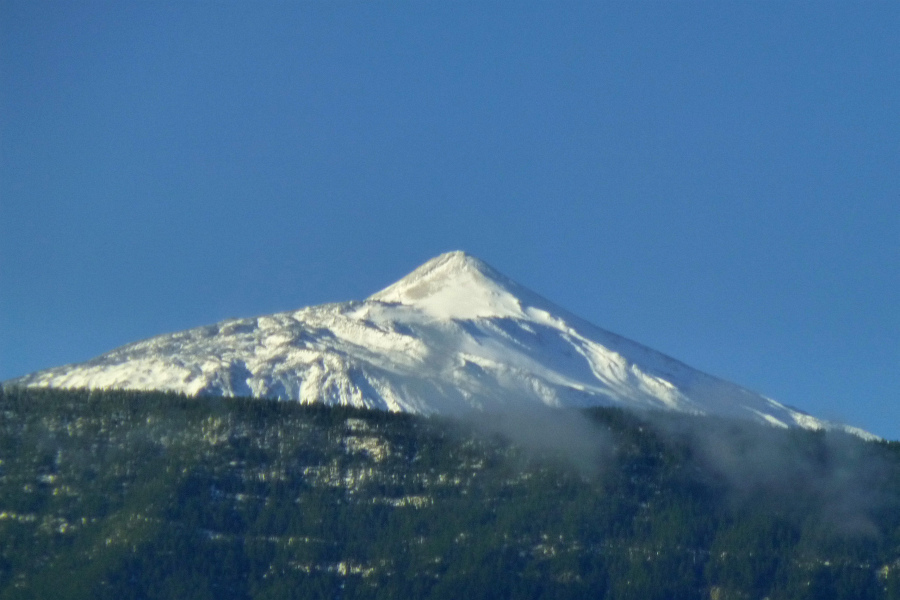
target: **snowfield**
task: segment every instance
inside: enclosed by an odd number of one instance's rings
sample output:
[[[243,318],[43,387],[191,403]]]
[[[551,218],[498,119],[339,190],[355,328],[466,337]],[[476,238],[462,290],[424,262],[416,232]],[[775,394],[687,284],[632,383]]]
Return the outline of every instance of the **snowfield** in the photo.
[[[50,369],[5,382],[9,385],[66,388],[161,390],[196,395],[253,396],[421,413],[457,413],[474,409],[502,410],[529,405],[563,407],[615,406],[669,410],[743,418],[778,426],[844,430],[863,437],[875,438],[862,430],[824,421],[728,382],[712,377],[662,354],[587,323],[496,272],[480,260],[462,252],[451,252],[430,260],[403,279],[364,300],[322,305],[255,318],[228,320],[123,346],[87,362]]]

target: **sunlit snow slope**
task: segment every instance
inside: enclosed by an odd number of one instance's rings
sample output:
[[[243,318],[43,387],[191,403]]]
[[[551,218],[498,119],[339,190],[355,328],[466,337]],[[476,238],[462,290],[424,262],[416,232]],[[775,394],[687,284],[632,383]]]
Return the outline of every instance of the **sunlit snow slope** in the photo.
[[[662,354],[587,323],[501,275],[478,259],[458,251],[435,257],[398,282],[362,301],[322,305],[261,317],[227,321],[126,345],[85,363],[68,365],[28,375],[6,384],[67,388],[109,388],[176,391],[192,395],[254,396],[358,406],[419,413],[451,413],[478,408],[495,409],[539,405],[574,407],[609,405],[742,417],[775,425],[811,428],[844,428],[865,436],[865,432],[830,424],[725,381],[706,375]]]

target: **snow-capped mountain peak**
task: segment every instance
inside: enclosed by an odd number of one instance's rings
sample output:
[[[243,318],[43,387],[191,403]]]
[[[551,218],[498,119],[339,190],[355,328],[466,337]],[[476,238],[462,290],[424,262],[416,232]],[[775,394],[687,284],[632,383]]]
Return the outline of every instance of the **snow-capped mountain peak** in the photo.
[[[514,410],[525,406],[581,407],[607,405],[739,417],[784,427],[841,428],[867,437],[862,431],[828,423],[723,380],[707,375],[660,353],[583,321],[506,277],[475,257],[457,251],[440,255],[364,301],[329,304],[248,319],[232,319],[123,346],[84,363],[64,366],[23,376],[6,384],[47,387],[164,390],[196,395],[241,395],[349,405],[428,414],[467,411],[477,408]]]
[[[368,298],[369,301],[401,304],[421,311],[437,319],[468,319],[498,317],[525,318],[520,298],[516,295],[516,285],[482,261],[461,251],[455,251],[443,254],[427,262],[402,279]]]

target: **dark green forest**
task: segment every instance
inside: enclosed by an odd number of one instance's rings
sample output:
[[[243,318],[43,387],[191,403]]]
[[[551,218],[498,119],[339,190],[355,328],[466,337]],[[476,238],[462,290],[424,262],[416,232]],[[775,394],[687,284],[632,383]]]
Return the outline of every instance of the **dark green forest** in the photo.
[[[487,415],[471,421],[253,399],[194,398],[158,393],[0,389],[0,599],[84,599],[527,598],[666,599],[900,599],[900,442],[866,442],[844,434],[786,430],[717,419],[595,409],[556,419],[543,413],[526,420],[510,415]]]

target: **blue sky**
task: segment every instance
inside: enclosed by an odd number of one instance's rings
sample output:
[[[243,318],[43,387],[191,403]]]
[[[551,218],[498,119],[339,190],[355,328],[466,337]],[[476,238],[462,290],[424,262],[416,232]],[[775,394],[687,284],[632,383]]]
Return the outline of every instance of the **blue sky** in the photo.
[[[364,298],[442,251],[465,249],[540,294],[595,323],[710,372],[822,417],[842,420],[900,440],[900,5],[894,2],[580,3],[9,2],[0,2],[0,380],[56,365],[84,360],[131,341],[232,317],[262,314],[319,303]]]

